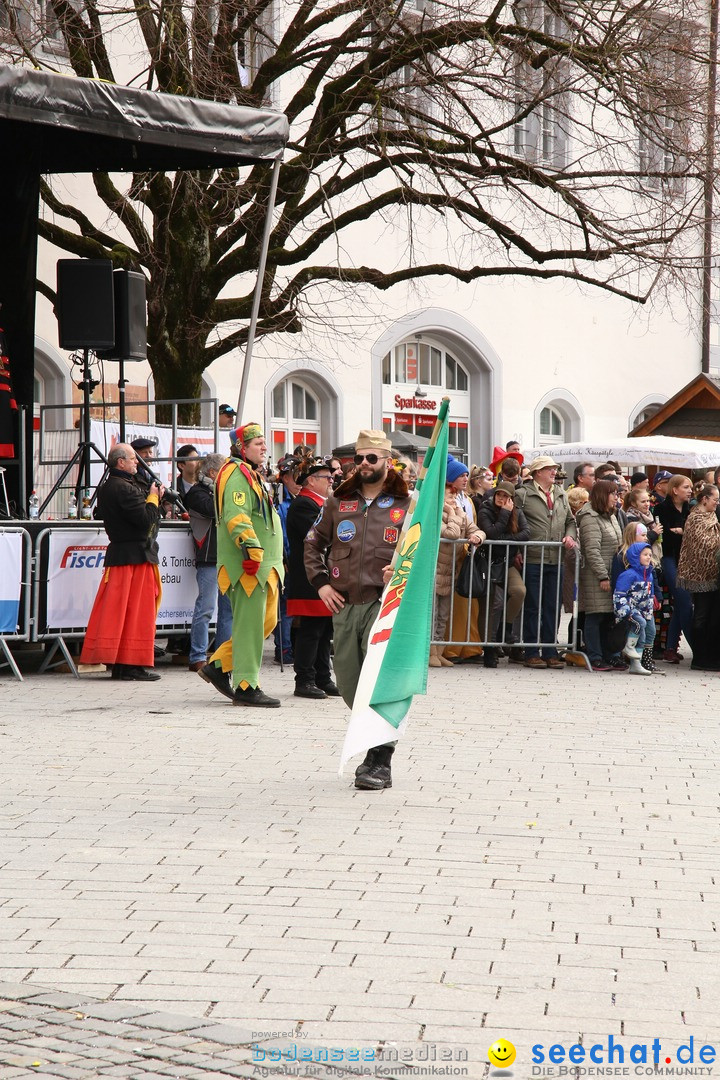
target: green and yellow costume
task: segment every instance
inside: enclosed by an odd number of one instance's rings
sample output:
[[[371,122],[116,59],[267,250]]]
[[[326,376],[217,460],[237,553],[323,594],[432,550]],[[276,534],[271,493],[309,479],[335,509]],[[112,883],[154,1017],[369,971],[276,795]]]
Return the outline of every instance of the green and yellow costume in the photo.
[[[217,549],[218,584],[220,591],[229,595],[233,616],[231,640],[222,644],[209,660],[221,666],[224,672],[232,671],[233,686],[257,688],[265,638],[272,632],[277,622],[278,590],[283,578],[283,538],[280,520],[258,474],[247,463],[231,458],[222,467],[216,479]],[[253,560],[259,564],[257,574],[249,574],[243,570],[243,560]]]

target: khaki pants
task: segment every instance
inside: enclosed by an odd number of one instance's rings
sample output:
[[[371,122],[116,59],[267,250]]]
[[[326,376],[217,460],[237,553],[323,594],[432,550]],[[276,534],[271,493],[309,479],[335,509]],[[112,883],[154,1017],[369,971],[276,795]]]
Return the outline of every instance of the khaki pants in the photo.
[[[380,599],[361,605],[346,604],[342,610],[333,615],[333,628],[334,654],[333,663],[337,685],[346,704],[352,709],[354,697],[367,647],[370,630],[380,609]]]

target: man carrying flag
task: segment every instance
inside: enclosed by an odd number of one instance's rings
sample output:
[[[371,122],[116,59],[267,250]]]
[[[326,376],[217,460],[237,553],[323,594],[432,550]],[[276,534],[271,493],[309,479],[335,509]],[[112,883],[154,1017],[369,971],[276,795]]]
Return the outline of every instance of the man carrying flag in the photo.
[[[371,629],[379,613],[384,573],[392,559],[410,503],[407,486],[401,476],[391,466],[391,443],[382,431],[362,430],[356,442],[355,470],[328,499],[317,522],[308,532],[305,542],[305,565],[308,579],[333,616],[334,666],[338,687],[347,705],[352,708]],[[395,743],[370,746],[365,759],[356,771],[355,786],[368,791],[392,787],[390,763]]]

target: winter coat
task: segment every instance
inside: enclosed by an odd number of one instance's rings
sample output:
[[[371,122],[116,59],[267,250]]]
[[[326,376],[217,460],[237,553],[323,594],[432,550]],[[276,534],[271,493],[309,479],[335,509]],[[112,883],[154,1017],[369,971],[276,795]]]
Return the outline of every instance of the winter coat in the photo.
[[[615,514],[601,514],[594,510],[589,503],[578,512],[577,519],[581,551],[580,587],[579,606],[581,611],[596,613],[613,611],[613,597],[611,590],[605,591],[600,588],[601,581],[610,582],[612,561],[622,542],[622,532]]]
[[[102,520],[110,542],[106,553],[104,566],[137,565],[144,563],[158,564],[158,549],[157,538],[160,516],[157,496],[151,496],[135,482],[132,475],[111,467],[107,478],[98,490],[98,518]]]
[[[518,489],[515,499],[516,506],[523,510],[530,530],[530,540],[560,542],[567,536],[575,538],[577,534],[576,524],[565,491],[559,486],[555,486],[550,490],[553,506],[552,511],[548,508],[547,500],[533,481],[529,481]],[[559,561],[559,549],[535,547],[531,546],[526,549],[526,561],[531,564],[557,565]]]
[[[214,483],[207,478],[205,478],[186,490],[182,497],[189,516],[193,538],[196,565],[217,564],[217,529],[215,515]]]
[[[389,470],[381,493],[368,506],[362,494],[361,476],[358,472],[352,473],[326,501],[319,519],[306,535],[304,549],[304,561],[307,579],[316,590],[329,583],[351,604],[366,604],[379,599],[383,590],[383,568],[390,563],[400,536],[402,524],[411,502],[406,485],[399,473]]]
[[[453,543],[443,543],[442,540],[451,540],[468,539],[478,533],[484,541],[485,535],[474,522],[470,521],[466,513],[457,503],[454,492],[450,492],[446,489],[442,518],[441,533],[435,584],[436,595],[449,595],[454,589],[453,566],[453,552],[455,552],[455,575],[459,570],[461,563],[461,546]]]
[[[517,518],[518,530],[515,534],[509,531],[510,511],[497,506],[491,493],[491,497],[481,503],[478,512],[478,524],[484,533],[487,540],[524,542],[530,539],[530,529],[523,510],[516,506],[515,511]],[[492,563],[499,561],[505,562],[509,552],[510,562],[514,559],[518,552],[518,547],[492,547]]]
[[[647,620],[653,618],[654,576],[652,566],[644,567],[640,562],[640,553],[645,549],[651,549],[647,542],[638,542],[629,546],[626,553],[628,568],[619,575],[613,594],[613,607],[617,621],[638,614]]]
[[[720,549],[720,526],[715,513],[705,513],[696,507],[690,513],[685,524],[677,569],[677,584],[690,592],[711,592],[718,590],[718,567],[717,556]]]

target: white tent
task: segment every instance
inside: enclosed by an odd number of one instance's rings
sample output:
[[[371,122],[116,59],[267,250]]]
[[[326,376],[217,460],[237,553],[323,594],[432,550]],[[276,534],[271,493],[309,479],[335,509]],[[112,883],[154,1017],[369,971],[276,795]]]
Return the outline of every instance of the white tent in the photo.
[[[526,465],[539,454],[551,456],[558,462],[588,461],[597,464],[612,460],[623,466],[640,466],[647,465],[660,466],[668,469],[713,468],[720,464],[720,442],[664,436],[635,437],[601,442],[580,442],[546,446],[531,450],[523,450]]]

